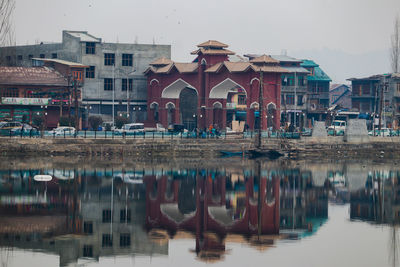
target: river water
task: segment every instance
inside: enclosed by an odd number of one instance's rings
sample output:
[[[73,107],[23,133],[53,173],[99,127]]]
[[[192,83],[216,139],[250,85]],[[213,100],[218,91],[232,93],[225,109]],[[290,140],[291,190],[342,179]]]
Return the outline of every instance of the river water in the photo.
[[[398,266],[399,252],[400,193],[399,189],[400,169],[396,163],[355,161],[349,162],[268,162],[234,159],[218,162],[133,163],[126,160],[106,163],[93,161],[68,163],[67,159],[57,161],[37,160],[25,165],[23,159],[3,159],[0,168],[0,266],[201,266],[208,264],[215,266],[262,266]],[[39,179],[37,175],[50,175],[52,180]]]

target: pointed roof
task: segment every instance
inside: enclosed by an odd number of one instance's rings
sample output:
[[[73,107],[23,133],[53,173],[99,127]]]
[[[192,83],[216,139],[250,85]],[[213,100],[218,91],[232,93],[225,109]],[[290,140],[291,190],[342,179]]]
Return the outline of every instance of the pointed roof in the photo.
[[[279,62],[278,60],[274,59],[273,58],[269,56],[264,54],[265,55],[260,56],[250,60],[251,63],[258,64],[269,64],[273,63],[274,64],[278,64]]]
[[[164,61],[164,64],[151,64],[146,70],[144,73],[147,74],[150,72],[157,73],[167,74],[171,72],[174,68],[180,73],[193,73],[197,72],[198,68],[198,64],[196,63],[178,63],[171,61],[170,62],[172,63],[166,64],[165,65],[166,61]]]
[[[214,40],[209,40],[207,41],[197,45],[199,47],[209,47],[222,48],[226,48],[229,46],[221,42]]]
[[[202,47],[196,50],[191,52],[192,55],[196,55],[200,53],[204,54],[205,55],[233,55],[236,53],[227,49],[215,48],[204,48]]]
[[[150,65],[158,66],[163,65],[167,65],[173,63],[173,61],[164,57],[161,57],[150,63]]]
[[[263,65],[265,66],[256,65],[250,62],[235,62],[223,61],[225,62],[218,63],[208,68],[205,72],[212,73],[217,73],[221,70],[223,66],[230,72],[246,72],[251,69],[252,70],[258,72],[260,71],[267,72],[289,73],[290,71],[283,68],[278,65]]]

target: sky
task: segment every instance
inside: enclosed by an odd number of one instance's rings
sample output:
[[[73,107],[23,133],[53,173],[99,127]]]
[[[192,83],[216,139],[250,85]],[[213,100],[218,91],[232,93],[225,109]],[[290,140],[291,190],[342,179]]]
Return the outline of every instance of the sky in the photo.
[[[194,59],[189,53],[195,49],[196,45],[210,39],[218,40],[229,45],[229,49],[240,55],[247,53],[280,54],[284,51],[289,55],[301,58],[307,57],[315,60],[335,82],[342,82],[347,78],[390,71],[389,52],[391,35],[396,14],[400,14],[400,0],[245,0],[205,0],[201,1],[185,0],[22,0],[17,0],[14,19],[16,42],[22,45],[40,42],[61,42],[62,30],[85,30],[106,42],[170,44],[173,61],[184,62]],[[340,64],[346,64],[346,70],[341,70]],[[339,62],[338,58],[346,59],[345,63]],[[361,58],[363,63],[355,62]],[[365,62],[372,65],[367,67]]]

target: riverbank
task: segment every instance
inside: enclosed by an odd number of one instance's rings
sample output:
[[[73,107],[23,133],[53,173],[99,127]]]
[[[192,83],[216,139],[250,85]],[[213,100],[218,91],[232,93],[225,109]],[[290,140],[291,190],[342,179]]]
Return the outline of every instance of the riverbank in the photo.
[[[26,156],[30,157],[43,156],[116,157],[128,157],[145,161],[150,159],[165,158],[196,158],[215,159],[220,157],[220,151],[240,151],[244,152],[254,148],[254,139],[176,139],[172,140],[162,139],[96,139],[70,138],[66,139],[60,138],[51,139],[31,138],[5,138],[0,138],[0,147],[1,155],[6,157],[13,156]],[[400,158],[400,137],[375,137],[363,142],[344,142],[342,137],[312,138],[305,137],[301,139],[285,139],[269,138],[263,139],[263,148],[267,150],[271,149],[285,153],[289,151],[297,159],[308,159],[326,157],[334,159],[353,158],[379,158],[396,159]]]

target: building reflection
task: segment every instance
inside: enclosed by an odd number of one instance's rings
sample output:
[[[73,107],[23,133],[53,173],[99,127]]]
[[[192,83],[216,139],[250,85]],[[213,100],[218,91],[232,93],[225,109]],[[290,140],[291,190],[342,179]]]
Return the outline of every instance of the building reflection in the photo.
[[[275,246],[282,239],[297,239],[313,235],[328,220],[328,196],[337,195],[340,190],[346,191],[346,182],[334,182],[346,176],[344,172],[303,168],[266,167],[259,163],[252,168],[223,167],[204,169],[149,168],[61,169],[1,170],[0,172],[0,246],[39,250],[60,256],[60,266],[79,264],[79,260],[97,261],[102,257],[146,255],[168,255],[168,244],[173,239],[193,239],[193,252],[199,260],[210,262],[223,260],[229,243],[240,243],[258,250],[265,250]],[[37,174],[48,174],[54,178],[48,182],[37,182],[32,178]],[[390,190],[386,188],[384,200],[388,199]],[[389,213],[387,208],[383,213],[387,217]],[[352,194],[352,206],[355,199]],[[367,180],[366,185],[372,184]]]

